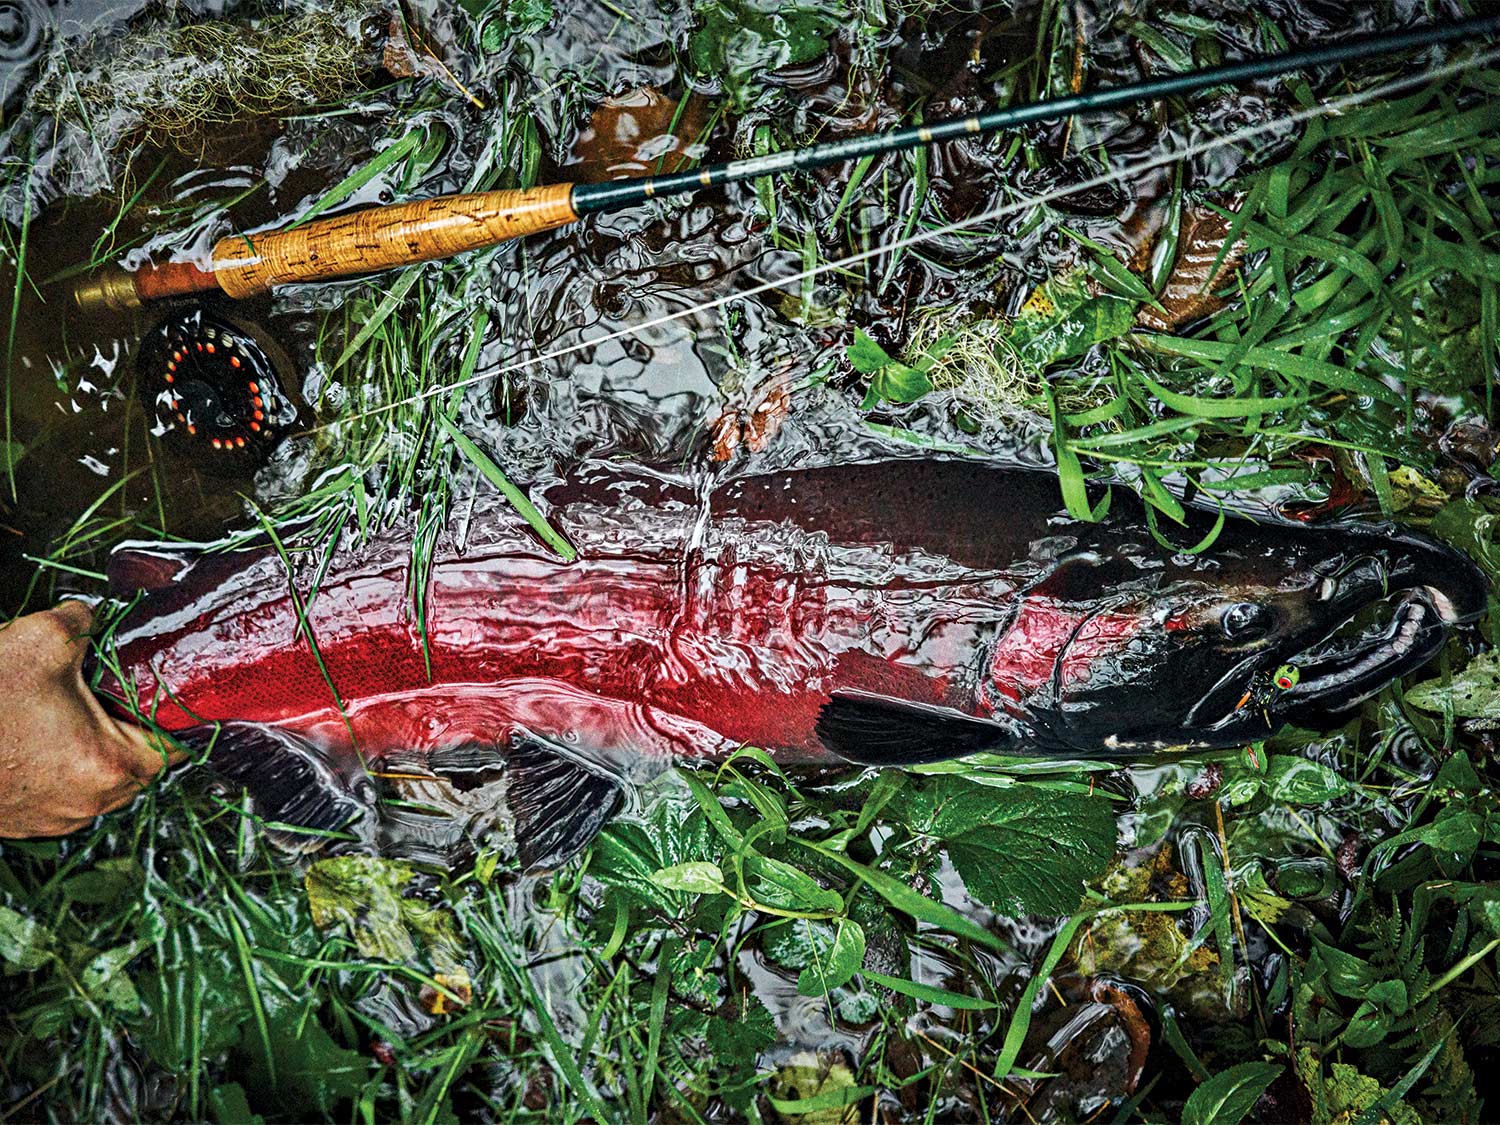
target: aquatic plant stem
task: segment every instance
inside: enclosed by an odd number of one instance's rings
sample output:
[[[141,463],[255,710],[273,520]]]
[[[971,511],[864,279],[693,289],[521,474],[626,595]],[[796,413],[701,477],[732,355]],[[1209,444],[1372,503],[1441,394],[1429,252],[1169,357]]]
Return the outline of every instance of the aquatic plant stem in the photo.
[[[82,283],[74,292],[80,306],[124,308],[150,299],[218,289],[237,299],[265,293],[279,285],[363,274],[479,249],[569,224],[584,215],[630,207],[654,198],[681,195],[704,188],[928,146],[948,139],[984,135],[1037,122],[1065,119],[1192,92],[1500,32],[1499,14],[1333,43],[1023,104],[963,118],[953,118],[702,167],[693,171],[588,184],[570,184],[449,196],[372,208],[272,232],[226,236],[215,244],[206,267],[184,262],[145,268],[123,280],[119,271]]]

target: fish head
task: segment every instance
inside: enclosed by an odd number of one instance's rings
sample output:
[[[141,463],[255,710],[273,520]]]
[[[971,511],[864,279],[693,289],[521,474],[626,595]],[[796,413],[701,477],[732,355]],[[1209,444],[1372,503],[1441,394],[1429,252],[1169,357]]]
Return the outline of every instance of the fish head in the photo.
[[[1477,619],[1485,611],[1489,587],[1481,571],[1461,553],[1418,533],[1384,524],[1307,527],[1234,520],[1205,553],[1173,555],[1124,525],[1101,525],[1051,562],[1021,600],[1018,615],[992,656],[993,684],[1005,709],[1022,714],[1050,741],[1088,753],[1130,755],[1162,750],[1228,748],[1265,737],[1285,724],[1352,707],[1436,655],[1454,626]]]

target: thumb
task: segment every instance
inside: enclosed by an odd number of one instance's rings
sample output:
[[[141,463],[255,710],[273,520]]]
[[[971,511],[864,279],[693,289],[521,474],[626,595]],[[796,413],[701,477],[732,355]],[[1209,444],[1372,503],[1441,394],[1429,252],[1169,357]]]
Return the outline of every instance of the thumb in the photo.
[[[138,778],[147,779],[159,772],[164,766],[179,763],[188,755],[167,737],[128,721],[117,720],[100,711],[100,722],[115,731],[125,752],[125,766]]]
[[[86,603],[72,599],[60,602],[52,609],[33,613],[16,619],[5,628],[10,640],[33,670],[33,674],[48,679],[65,679],[79,672],[89,645],[89,633],[94,615]]]

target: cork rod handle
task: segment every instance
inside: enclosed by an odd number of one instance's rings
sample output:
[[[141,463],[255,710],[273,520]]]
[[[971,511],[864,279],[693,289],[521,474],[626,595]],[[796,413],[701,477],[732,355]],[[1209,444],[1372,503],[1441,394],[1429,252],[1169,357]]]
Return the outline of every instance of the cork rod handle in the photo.
[[[292,229],[253,235],[231,235],[219,240],[213,249],[212,272],[219,286],[231,297],[242,298],[266,292],[277,285],[367,273],[491,246],[503,241],[559,227],[576,220],[570,183],[524,189],[444,196],[427,200],[382,206],[309,223]]]

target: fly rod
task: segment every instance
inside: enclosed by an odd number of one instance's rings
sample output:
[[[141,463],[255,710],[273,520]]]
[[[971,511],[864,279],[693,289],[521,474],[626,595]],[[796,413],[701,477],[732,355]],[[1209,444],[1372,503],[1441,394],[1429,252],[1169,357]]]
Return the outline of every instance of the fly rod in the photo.
[[[980,136],[1031,123],[1053,121],[1194,92],[1492,34],[1500,30],[1500,13],[1367,36],[1295,51],[1255,56],[1241,61],[944,120],[701,167],[697,170],[596,183],[560,184],[446,196],[374,207],[275,231],[224,236],[214,245],[206,267],[188,261],[149,265],[132,272],[113,266],[78,284],[73,293],[80,308],[130,309],[150,300],[216,291],[238,299],[261,295],[281,285],[365,274],[493,246],[509,240],[565,226],[587,215],[624,209],[651,199],[681,195],[703,188],[907,150],[965,136]]]

